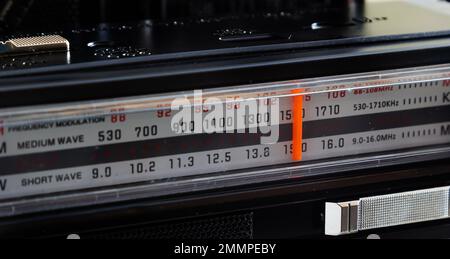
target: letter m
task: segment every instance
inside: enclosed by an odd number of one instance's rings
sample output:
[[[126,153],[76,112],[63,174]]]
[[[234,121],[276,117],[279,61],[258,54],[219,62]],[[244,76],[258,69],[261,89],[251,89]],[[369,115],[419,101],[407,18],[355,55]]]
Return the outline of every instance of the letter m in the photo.
[[[445,136],[450,135],[450,123],[449,125],[443,126],[441,126],[441,136]]]
[[[0,154],[6,153],[7,151],[7,147],[6,142],[2,142],[1,144],[0,142]]]

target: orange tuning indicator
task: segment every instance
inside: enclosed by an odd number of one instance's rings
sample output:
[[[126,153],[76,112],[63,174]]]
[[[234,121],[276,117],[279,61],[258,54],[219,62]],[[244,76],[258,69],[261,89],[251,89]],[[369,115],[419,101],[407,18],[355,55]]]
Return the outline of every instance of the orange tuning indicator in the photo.
[[[293,127],[292,130],[292,141],[293,145],[292,152],[292,159],[295,161],[302,161],[302,154],[303,132],[303,101],[304,97],[300,94],[303,93],[303,89],[296,89],[291,91],[292,94],[294,94],[292,102],[293,121],[292,122]]]

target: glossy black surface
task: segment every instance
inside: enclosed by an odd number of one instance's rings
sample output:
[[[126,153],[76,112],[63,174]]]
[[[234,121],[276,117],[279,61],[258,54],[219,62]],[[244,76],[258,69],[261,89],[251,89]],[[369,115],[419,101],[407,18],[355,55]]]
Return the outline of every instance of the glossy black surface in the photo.
[[[263,184],[227,189],[222,189],[185,195],[178,195],[149,199],[118,203],[112,205],[96,206],[78,209],[64,210],[0,219],[0,238],[64,238],[70,233],[80,234],[83,239],[100,235],[107,235],[119,231],[127,231],[131,229],[144,229],[149,226],[162,226],[176,222],[180,223],[229,215],[252,214],[253,222],[253,238],[258,239],[309,238],[336,238],[324,235],[324,216],[325,202],[333,202],[358,199],[363,197],[450,185],[449,162],[444,160],[424,163],[341,173],[330,177],[313,177],[306,179],[292,179],[288,181],[268,184]],[[450,238],[448,231],[438,231],[440,226],[444,229],[448,229],[449,219],[362,232],[351,235],[342,236],[337,238],[365,238],[370,234],[378,234],[383,238],[439,238]],[[409,237],[407,233],[415,233]]]
[[[388,2],[374,3],[370,2],[365,4],[353,4],[331,8],[291,10],[272,12],[202,18],[198,16],[161,20],[147,20],[125,23],[102,23],[98,25],[86,27],[77,27],[53,32],[42,29],[28,29],[29,32],[15,32],[11,34],[3,34],[0,38],[6,39],[13,37],[58,33],[68,38],[71,43],[71,53],[57,53],[0,59],[0,76],[9,75],[5,71],[55,65],[64,65],[98,61],[127,60],[123,62],[131,62],[138,57],[149,62],[194,57],[262,52],[291,49],[312,49],[321,47],[391,41],[444,36],[450,34],[450,18],[406,3],[396,2]],[[108,64],[100,61],[97,66]]]

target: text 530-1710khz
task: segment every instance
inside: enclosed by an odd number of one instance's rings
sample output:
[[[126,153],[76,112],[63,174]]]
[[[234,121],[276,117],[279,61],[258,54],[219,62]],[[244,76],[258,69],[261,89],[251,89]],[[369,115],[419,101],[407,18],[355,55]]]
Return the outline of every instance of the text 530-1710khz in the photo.
[[[228,243],[230,244],[221,243],[216,246],[200,245],[193,245],[183,243],[174,246],[174,254],[183,255],[181,254],[190,255],[198,255],[205,256],[209,254],[269,254],[273,254],[276,252],[277,244],[261,243],[247,243],[249,244],[241,243]]]

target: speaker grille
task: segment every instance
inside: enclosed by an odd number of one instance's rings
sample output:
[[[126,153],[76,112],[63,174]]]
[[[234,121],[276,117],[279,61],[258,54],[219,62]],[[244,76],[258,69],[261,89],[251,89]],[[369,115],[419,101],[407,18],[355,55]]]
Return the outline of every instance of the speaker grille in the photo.
[[[253,236],[253,213],[248,213],[246,214],[242,214],[218,217],[196,220],[186,221],[174,223],[168,223],[160,225],[145,225],[137,227],[125,228],[119,230],[105,231],[82,236],[83,239],[251,239]]]

